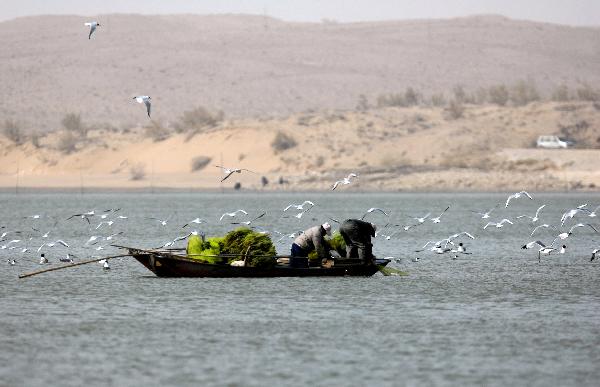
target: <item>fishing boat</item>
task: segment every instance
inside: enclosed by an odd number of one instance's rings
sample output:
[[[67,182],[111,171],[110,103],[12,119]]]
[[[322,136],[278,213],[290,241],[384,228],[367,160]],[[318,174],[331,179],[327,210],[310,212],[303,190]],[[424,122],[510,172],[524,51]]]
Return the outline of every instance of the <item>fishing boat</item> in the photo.
[[[277,264],[270,267],[233,266],[224,259],[222,263],[207,263],[173,251],[165,250],[147,250],[131,247],[117,246],[128,250],[130,255],[159,277],[210,277],[219,278],[242,277],[298,277],[321,276],[372,276],[391,261],[387,259],[376,259],[375,263],[366,265],[357,259],[336,259],[331,267],[299,267],[291,263],[290,257],[284,256],[272,257],[277,260]]]

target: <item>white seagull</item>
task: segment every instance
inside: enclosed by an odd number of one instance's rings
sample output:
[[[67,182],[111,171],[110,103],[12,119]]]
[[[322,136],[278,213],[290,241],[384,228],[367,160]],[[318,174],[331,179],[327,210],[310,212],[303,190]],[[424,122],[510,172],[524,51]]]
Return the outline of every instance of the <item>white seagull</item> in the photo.
[[[250,220],[242,222],[231,222],[231,224],[242,224],[249,225],[254,221],[261,218],[266,215],[266,212],[263,212],[263,213]]]
[[[595,249],[592,251],[592,255],[590,261],[590,262],[595,261],[593,260],[597,257],[596,256],[600,251],[600,249]]]
[[[479,212],[471,210],[470,211],[477,214],[481,215],[481,219],[486,219],[490,218],[490,214],[497,208],[499,204],[497,204],[497,205],[488,211],[486,212]]]
[[[531,219],[531,222],[534,223],[538,221],[539,219],[539,212],[547,205],[541,205],[537,210],[534,216],[533,217],[526,215],[522,215],[515,217],[518,219],[526,217],[527,218]]]
[[[108,260],[104,259],[97,262],[103,266],[103,270],[110,270],[110,267],[108,263]]]
[[[557,229],[553,226],[548,224],[543,224],[534,228],[530,235],[530,236],[534,236],[533,235],[538,229],[543,228],[552,228]]]
[[[588,204],[583,204],[574,209],[571,209],[564,213],[561,218],[561,227],[563,226],[567,219],[571,219],[577,214],[580,212],[586,212],[591,213],[591,211],[590,211],[585,208]]]
[[[38,253],[44,246],[51,247],[51,248],[58,244],[60,244],[68,248],[69,246],[67,243],[62,240],[58,240],[53,242],[47,243],[43,243],[37,250]]]
[[[166,226],[168,222],[168,220],[165,220],[153,217],[150,217],[146,219],[155,220],[158,222],[163,226]]]
[[[380,208],[370,208],[366,211],[367,212],[362,215],[361,219],[363,221],[367,214],[377,211],[388,217],[389,217],[389,214],[382,209]]]
[[[485,229],[489,226],[496,226],[494,227],[499,228],[503,227],[504,223],[508,223],[512,225],[514,223],[508,219],[504,218],[506,219],[503,219],[499,222],[497,223],[493,222],[489,222],[482,228]]]
[[[528,198],[532,200],[532,198],[530,194],[525,191],[522,191],[509,195],[506,201],[505,208],[507,208],[509,204],[512,199],[517,199],[521,197],[523,195],[527,196]]]
[[[89,34],[88,39],[91,39],[92,34],[93,34],[97,27],[101,26],[97,21],[94,21],[90,22],[85,22],[84,25],[89,27]]]
[[[562,240],[566,239],[571,235],[572,235],[574,229],[576,228],[588,226],[592,228],[598,234],[598,230],[591,224],[587,224],[579,223],[570,228],[569,232],[564,232],[560,234],[555,237],[555,240],[559,239]]]
[[[244,215],[248,215],[248,214],[245,210],[241,209],[239,209],[235,211],[230,213],[225,213],[220,217],[219,221],[221,221],[225,216],[234,217],[239,213],[243,213]]]
[[[304,206],[308,204],[311,206],[314,206],[314,204],[312,201],[306,200],[303,203],[299,204],[291,204],[289,205],[283,210],[284,212],[293,207],[294,208],[298,210],[304,210]]]
[[[216,165],[215,167],[221,168],[223,172],[226,175],[221,179],[221,183],[222,182],[228,178],[234,173],[240,173],[243,171],[251,172],[256,174],[256,172],[247,169],[241,168],[227,168],[222,166]]]
[[[425,216],[421,217],[413,217],[411,218],[415,220],[420,224],[424,223],[427,218],[431,215],[431,213],[427,213]]]
[[[85,219],[90,225],[90,221],[89,219],[94,216],[95,216],[95,211],[93,210],[85,213],[76,214],[72,215],[68,218],[65,220],[69,220],[75,217],[81,217],[81,219]]]
[[[554,240],[553,242],[550,246],[546,246],[543,242],[539,241],[532,241],[521,247],[523,249],[529,249],[533,248],[537,245],[540,247],[538,251],[538,261],[541,261],[541,255],[548,255],[554,251],[556,251],[556,248],[552,247],[554,244]],[[561,250],[564,254],[564,249],[566,249],[566,245],[563,245]]]
[[[139,103],[144,103],[146,107],[148,117],[151,118],[151,97],[147,96],[136,96],[132,98],[135,100]]]
[[[347,177],[345,177],[341,180],[336,181],[333,185],[331,189],[332,191],[336,189],[339,184],[347,185],[351,183],[351,179],[354,178],[358,178],[358,175],[354,173],[350,173]]]
[[[195,219],[190,221],[181,227],[184,228],[193,223],[198,224],[204,223],[206,221],[200,218],[195,218]]]
[[[431,221],[435,224],[440,223],[442,215],[451,207],[447,206],[447,208],[437,217],[431,218]]]

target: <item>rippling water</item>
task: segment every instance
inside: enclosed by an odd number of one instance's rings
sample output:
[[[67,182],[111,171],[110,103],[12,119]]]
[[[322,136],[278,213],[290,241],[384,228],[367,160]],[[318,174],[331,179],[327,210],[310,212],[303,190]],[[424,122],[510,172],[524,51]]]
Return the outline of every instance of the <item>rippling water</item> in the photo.
[[[538,238],[549,243],[556,231],[541,230],[531,239],[532,225],[522,219],[500,229],[481,230],[486,221],[468,210],[486,210],[505,200],[506,195],[474,194],[336,194],[206,194],[0,195],[0,232],[22,230],[5,238],[24,240],[16,245],[33,250],[22,255],[17,249],[0,249],[0,386],[152,385],[511,385],[568,386],[597,385],[600,374],[600,263],[590,262],[591,249],[600,247],[600,237],[589,228],[578,228],[567,241],[567,254],[537,259],[537,251],[519,249],[522,244]],[[43,249],[53,265],[68,251],[80,260],[119,252],[112,247],[83,246],[91,235],[105,236],[123,230],[116,243],[153,248],[184,233],[180,226],[198,216],[209,221],[196,229],[218,236],[235,226],[217,220],[222,214],[242,207],[255,216],[266,210],[267,216],[255,225],[287,234],[327,220],[361,216],[368,207],[380,207],[391,213],[391,223],[409,224],[411,216],[440,213],[448,204],[451,208],[437,225],[430,222],[406,232],[398,228],[382,230],[387,220],[377,213],[369,216],[385,234],[398,230],[389,240],[375,239],[374,254],[401,258],[395,266],[411,273],[406,277],[336,278],[238,279],[158,279],[131,258],[115,259],[106,273],[97,263],[18,280],[17,274],[39,269],[37,248],[45,241],[64,240],[71,246]],[[534,213],[539,205],[547,204],[539,222],[558,224],[563,210],[585,203],[600,205],[600,195],[544,195],[514,202],[507,210],[500,206],[491,216],[495,220]],[[460,231],[472,232],[478,239],[464,241],[472,255],[464,255],[453,261],[450,256],[412,252],[429,240],[438,240]],[[117,219],[111,227],[77,218],[65,220],[74,213],[120,207],[125,219]],[[307,199],[319,204],[300,219],[282,218],[284,206]],[[287,253],[292,239],[285,238],[277,244],[279,253]],[[146,217],[170,218],[166,227]],[[4,262],[13,256],[19,262],[13,267]],[[600,222],[584,215],[575,220]],[[23,218],[35,214],[43,215],[41,219]],[[50,230],[47,240],[39,236]]]

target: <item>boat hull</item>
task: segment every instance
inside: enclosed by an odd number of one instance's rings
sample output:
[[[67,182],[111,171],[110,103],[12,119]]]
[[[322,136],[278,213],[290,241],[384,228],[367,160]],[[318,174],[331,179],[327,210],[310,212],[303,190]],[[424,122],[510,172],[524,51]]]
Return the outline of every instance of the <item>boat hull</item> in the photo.
[[[213,264],[205,263],[183,257],[170,254],[155,253],[130,249],[130,254],[139,262],[159,277],[205,277],[222,278],[245,277],[310,277],[317,276],[321,277],[328,276],[373,276],[378,270],[377,265],[351,264],[337,264],[330,268],[318,267],[298,268],[287,265],[278,265],[269,268],[249,267],[236,267],[225,264]],[[378,260],[378,264],[385,266],[390,261],[386,260]]]

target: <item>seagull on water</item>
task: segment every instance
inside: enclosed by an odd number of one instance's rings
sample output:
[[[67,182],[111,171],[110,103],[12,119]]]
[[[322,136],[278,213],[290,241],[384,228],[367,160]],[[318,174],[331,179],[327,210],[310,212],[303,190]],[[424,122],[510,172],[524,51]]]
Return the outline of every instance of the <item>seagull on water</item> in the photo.
[[[308,204],[311,206],[313,206],[315,205],[312,201],[306,200],[303,203],[299,204],[291,204],[289,205],[283,210],[284,212],[293,207],[294,208],[298,210],[304,210],[304,206]]]
[[[341,180],[336,181],[333,185],[331,189],[332,191],[336,189],[339,184],[346,185],[350,184],[352,178],[358,178],[358,175],[355,173],[351,173],[346,177],[345,177]]]
[[[431,221],[435,224],[440,223],[442,215],[451,207],[447,206],[447,208],[437,217],[431,218]]]
[[[43,264],[48,263],[48,259],[46,258],[44,253],[42,253],[40,257],[40,259],[39,264]]]
[[[539,219],[539,212],[547,205],[542,205],[537,209],[535,214],[533,217],[526,215],[520,215],[516,217],[518,219],[526,217],[527,218],[531,219],[531,222],[534,223],[538,221]]]
[[[16,260],[14,259],[8,259],[7,262],[9,264],[12,266],[16,265]]]
[[[108,263],[108,260],[104,259],[97,262],[103,266],[103,270],[110,270],[110,267]]]
[[[380,208],[370,208],[366,211],[367,212],[362,215],[361,219],[363,221],[367,214],[377,211],[388,217],[389,217],[389,214],[382,209]]]
[[[244,215],[248,215],[248,214],[245,210],[241,209],[239,209],[235,211],[230,213],[225,213],[220,217],[219,221],[221,221],[225,216],[234,217],[239,213],[243,213]]]
[[[69,253],[67,253],[66,257],[59,258],[60,263],[61,262],[65,262],[72,263],[74,262]]]
[[[512,199],[517,199],[521,197],[524,195],[528,197],[531,201],[533,199],[529,193],[525,191],[522,191],[518,192],[508,196],[505,206],[506,209]]]
[[[135,101],[139,103],[144,103],[146,107],[148,117],[151,118],[151,97],[147,96],[143,95],[145,96],[136,96],[131,99],[137,100]]]
[[[600,249],[595,249],[592,251],[592,255],[590,261],[590,262],[595,261],[593,260],[597,257],[596,256],[600,251]]]
[[[91,39],[92,34],[93,34],[97,27],[101,26],[97,21],[94,21],[90,22],[85,22],[84,25],[89,27],[89,34],[88,39]]]
[[[221,183],[222,182],[228,178],[234,173],[240,173],[243,171],[251,172],[256,174],[256,172],[247,169],[241,168],[227,168],[222,166],[216,165],[215,167],[221,168],[223,172],[226,175],[221,179]]]
[[[504,224],[505,223],[514,224],[513,222],[508,219],[504,218],[506,219],[503,219],[499,222],[497,223],[493,222],[489,222],[483,227],[484,231],[488,226],[494,226],[497,228],[502,228]]]

